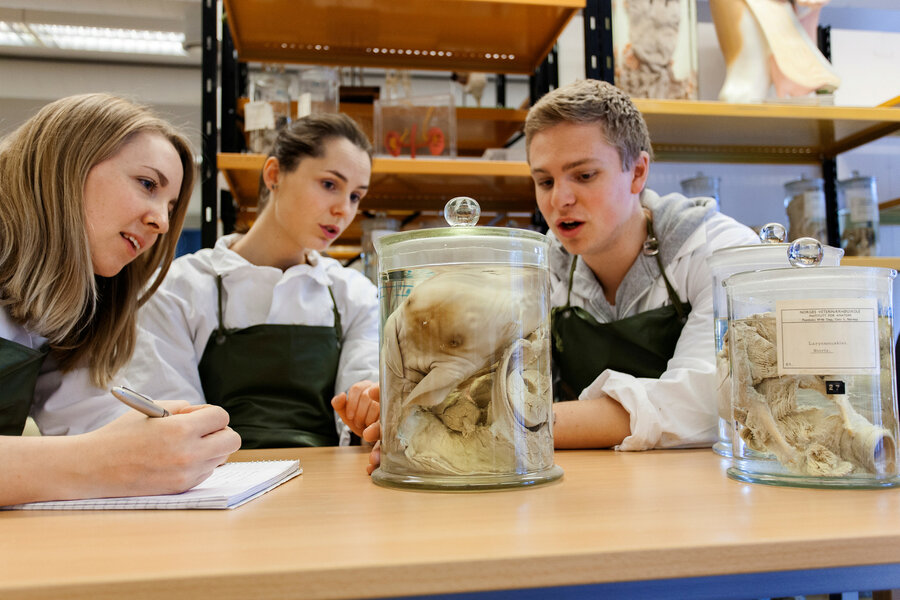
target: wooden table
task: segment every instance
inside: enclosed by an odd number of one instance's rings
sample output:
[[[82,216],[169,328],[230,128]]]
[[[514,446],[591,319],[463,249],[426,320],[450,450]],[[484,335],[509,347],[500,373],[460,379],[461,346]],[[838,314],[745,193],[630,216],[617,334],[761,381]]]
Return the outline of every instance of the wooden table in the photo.
[[[900,489],[856,491],[807,490],[738,483],[725,477],[726,462],[707,449],[629,453],[605,451],[557,451],[556,462],[566,471],[562,481],[533,489],[476,493],[439,493],[384,489],[370,482],[364,472],[365,452],[357,447],[240,452],[235,459],[300,458],[305,473],[246,505],[230,511],[0,511],[0,597],[5,600],[47,598],[88,599],[369,598],[482,591],[487,598],[634,597],[743,598],[900,587]],[[556,588],[525,593],[523,588]],[[517,594],[491,592],[518,588]]]

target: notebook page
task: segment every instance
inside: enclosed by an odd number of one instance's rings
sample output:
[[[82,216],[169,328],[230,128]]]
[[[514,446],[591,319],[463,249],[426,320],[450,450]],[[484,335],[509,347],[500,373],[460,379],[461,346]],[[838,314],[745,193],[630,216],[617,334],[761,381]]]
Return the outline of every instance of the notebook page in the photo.
[[[298,460],[282,461],[267,461],[233,462],[217,467],[209,478],[191,489],[179,494],[39,502],[0,507],[5,510],[19,509],[28,510],[96,510],[119,509],[215,509],[236,508],[303,472]]]

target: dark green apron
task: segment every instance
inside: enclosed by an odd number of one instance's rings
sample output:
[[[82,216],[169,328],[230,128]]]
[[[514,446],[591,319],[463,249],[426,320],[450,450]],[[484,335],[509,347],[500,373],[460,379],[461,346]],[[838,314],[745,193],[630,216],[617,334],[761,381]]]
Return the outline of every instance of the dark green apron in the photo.
[[[49,351],[49,346],[45,346],[37,351],[12,341],[0,338],[0,435],[21,435],[34,398],[34,391],[40,370]]]
[[[340,354],[342,331],[339,312],[334,305],[334,326],[277,325],[263,324],[241,329],[225,329],[223,318],[222,277],[217,275],[218,309],[218,329],[212,332],[198,367],[201,382],[207,403],[222,406],[230,415],[230,426],[242,436],[242,448],[299,447],[336,445],[340,442],[330,401],[333,396]]]
[[[559,400],[573,400],[605,370],[610,369],[637,377],[658,378],[665,372],[668,362],[674,354],[675,348],[691,308],[690,303],[682,302],[666,276],[659,253],[658,242],[653,234],[652,224],[647,220],[648,238],[644,245],[644,253],[655,257],[667,289],[671,304],[608,323],[600,323],[584,308],[569,305],[577,258],[573,257],[569,276],[567,305],[551,309],[551,328],[553,340],[553,361],[560,375],[555,396]]]

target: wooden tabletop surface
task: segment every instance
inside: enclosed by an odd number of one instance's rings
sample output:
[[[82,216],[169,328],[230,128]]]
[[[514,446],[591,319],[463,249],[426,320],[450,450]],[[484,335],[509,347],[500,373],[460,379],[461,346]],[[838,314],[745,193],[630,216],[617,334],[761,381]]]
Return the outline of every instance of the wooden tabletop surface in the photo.
[[[528,489],[473,493],[426,492],[389,489],[374,485],[365,474],[366,452],[359,448],[322,448],[239,452],[235,460],[300,458],[304,474],[235,510],[121,511],[0,511],[0,598],[138,599],[149,598],[365,598],[555,586],[900,563],[900,490],[813,490],[740,483],[726,478],[727,463],[708,449],[622,453],[607,451],[561,451],[554,460],[566,471],[562,481]]]

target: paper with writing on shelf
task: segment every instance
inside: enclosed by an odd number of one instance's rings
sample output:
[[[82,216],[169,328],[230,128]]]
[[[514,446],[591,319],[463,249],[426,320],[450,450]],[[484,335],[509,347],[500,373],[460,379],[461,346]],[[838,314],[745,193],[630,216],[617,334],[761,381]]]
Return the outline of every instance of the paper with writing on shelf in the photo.
[[[232,462],[217,467],[211,476],[193,488],[180,494],[37,502],[1,507],[6,510],[16,509],[31,510],[98,510],[121,509],[231,509],[244,504],[302,473],[302,468],[297,460]]]

